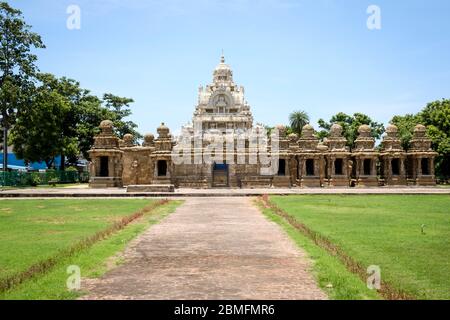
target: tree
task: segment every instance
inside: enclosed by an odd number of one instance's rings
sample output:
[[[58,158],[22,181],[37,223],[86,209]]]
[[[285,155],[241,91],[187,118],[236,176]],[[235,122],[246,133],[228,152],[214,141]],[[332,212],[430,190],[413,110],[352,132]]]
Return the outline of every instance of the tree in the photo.
[[[31,98],[33,108],[22,109],[18,112],[17,119],[15,124],[11,131],[11,140],[14,145],[14,151],[18,158],[26,160],[28,162],[45,162],[48,168],[53,168],[55,157],[61,154],[61,150],[72,148],[76,149],[76,143],[75,139],[66,137],[62,134],[64,126],[64,120],[66,115],[69,111],[70,107],[65,98],[55,91],[44,87],[39,87]]]
[[[82,110],[79,121],[76,127],[78,142],[79,151],[85,159],[89,159],[88,151],[92,148],[94,141],[94,136],[99,133],[99,125],[102,120],[114,118],[114,116],[111,111],[102,106],[102,102],[97,96],[88,95],[83,98],[80,102],[80,110]]]
[[[420,117],[417,115],[411,114],[407,114],[404,116],[395,116],[391,119],[390,123],[396,125],[399,130],[399,136],[401,140],[402,146],[405,150],[408,150],[410,146],[410,140],[412,139],[414,127],[418,124],[422,122]]]
[[[35,48],[45,48],[38,34],[31,32],[31,27],[25,23],[21,11],[11,7],[5,2],[0,2],[0,104],[0,112],[2,120],[2,126],[5,128],[4,133],[5,138],[3,142],[4,146],[4,170],[7,170],[7,134],[8,130],[13,123],[16,114],[20,107],[26,104],[31,89],[33,85],[33,78],[37,69],[35,63],[37,59],[36,55],[30,52]]]
[[[319,138],[324,139],[322,138],[328,137],[332,125],[336,123],[341,125],[343,129],[343,134],[347,141],[347,146],[354,147],[354,142],[358,136],[358,128],[362,125],[369,125],[371,128],[371,135],[376,139],[380,139],[384,132],[384,128],[383,124],[378,123],[374,121],[368,116],[364,114],[360,113],[356,113],[351,116],[341,112],[331,117],[330,122],[326,122],[322,119],[319,119],[318,123],[320,128],[323,128],[319,133]]]
[[[69,107],[61,114],[62,120],[62,126],[59,131],[63,143],[60,146],[61,164],[60,169],[64,170],[66,157],[69,164],[76,164],[80,154],[87,159],[88,157],[88,152],[92,147],[94,140],[94,136],[99,133],[98,125],[102,120],[109,119],[113,121],[117,129],[116,130],[117,135],[122,138],[126,133],[130,133],[134,135],[136,140],[142,137],[135,129],[137,125],[131,121],[126,121],[125,118],[132,114],[129,105],[134,100],[127,98],[123,98],[110,94],[105,94],[104,101],[90,94],[89,90],[81,88],[79,82],[65,77],[58,78],[51,74],[46,73],[37,75],[41,85],[41,89],[53,92],[63,99]],[[29,120],[24,121],[29,121],[28,126],[34,126],[33,122]]]
[[[305,125],[309,123],[310,120],[308,114],[304,111],[295,111],[291,113],[289,117],[290,125],[292,132],[298,134],[300,137],[302,129]]]
[[[399,128],[400,135],[404,148],[408,149],[415,125],[419,123],[427,126],[427,135],[432,141],[432,148],[439,154],[436,160],[436,175],[444,179],[448,179],[450,176],[450,99],[444,99],[428,103],[424,109],[416,115],[408,114],[404,116],[394,116],[390,122]]]
[[[76,127],[79,151],[87,159],[89,159],[88,151],[92,148],[94,141],[94,136],[100,132],[98,127],[101,121],[107,119],[113,121],[115,128],[115,132],[118,137],[122,139],[125,134],[129,133],[134,136],[135,142],[143,137],[140,133],[136,131],[137,126],[134,122],[125,120],[125,118],[131,115],[130,105],[133,101],[133,99],[119,97],[112,94],[105,94],[102,101],[97,96],[86,95],[80,100],[79,111],[80,109],[79,117]]]
[[[134,133],[138,137],[134,130],[137,125],[130,121],[125,121],[124,118],[132,113],[122,106],[127,105],[133,100],[109,95],[107,97],[107,102],[105,106],[102,105],[103,101],[97,97],[90,94],[88,90],[82,89],[77,81],[64,77],[58,78],[51,74],[37,74],[41,85],[29,94],[30,100],[27,107],[22,108],[17,115],[17,120],[12,132],[12,140],[17,157],[30,162],[38,162],[45,161],[48,167],[54,164],[54,157],[61,155],[61,164],[60,169],[64,170],[66,157],[70,164],[75,164],[81,154],[88,159],[88,152],[92,147],[95,135],[99,132],[98,125],[102,120],[111,119],[120,130],[118,134]],[[42,128],[42,123],[46,123],[46,128]]]
[[[76,162],[79,152],[77,141],[77,125],[79,122],[83,111],[80,107],[82,99],[89,95],[89,91],[80,88],[80,84],[76,81],[65,77],[57,78],[53,75],[48,73],[42,73],[37,76],[42,85],[42,88],[57,94],[63,99],[69,107],[63,114],[62,125],[60,133],[62,139],[67,143],[61,145],[60,155],[61,157],[60,169],[64,171],[65,167],[66,157]]]
[[[132,114],[130,108],[130,104],[134,102],[134,100],[130,98],[121,97],[108,93],[109,94],[104,94],[103,99],[106,108],[110,111],[112,116],[109,120],[113,121],[114,125],[115,132],[118,137],[122,139],[125,134],[132,134],[136,142],[143,137],[140,133],[136,131],[137,126],[134,122],[130,121],[124,121],[124,119]]]

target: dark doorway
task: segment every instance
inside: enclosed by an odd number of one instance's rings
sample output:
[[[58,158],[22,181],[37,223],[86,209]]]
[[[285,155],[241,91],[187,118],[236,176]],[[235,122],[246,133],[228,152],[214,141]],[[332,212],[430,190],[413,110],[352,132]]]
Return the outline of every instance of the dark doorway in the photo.
[[[343,159],[336,159],[334,164],[335,166],[335,175],[343,175]]]
[[[314,159],[307,159],[306,162],[306,175],[309,176],[314,176]]]
[[[100,177],[108,177],[109,175],[108,165],[109,159],[107,156],[104,156],[100,157]]]
[[[427,158],[423,158],[422,160],[421,158],[421,163],[422,175],[428,175],[430,174],[429,165],[429,160]]]
[[[228,164],[224,163],[222,164],[218,163],[214,163],[213,168],[213,187],[227,187],[229,186],[228,175],[229,168]]]
[[[364,175],[371,175],[371,166],[372,164],[371,159],[364,159],[363,165]]]
[[[286,160],[284,159],[279,159],[278,174],[278,176],[285,176],[286,164]]]
[[[167,161],[163,160],[158,160],[157,164],[158,174],[159,177],[162,177],[167,175]]]
[[[215,170],[223,171],[228,169],[228,165],[226,164],[224,164],[214,163],[214,170],[217,171]]]
[[[392,171],[392,175],[396,176],[400,174],[400,163],[399,159],[392,159],[391,164]]]

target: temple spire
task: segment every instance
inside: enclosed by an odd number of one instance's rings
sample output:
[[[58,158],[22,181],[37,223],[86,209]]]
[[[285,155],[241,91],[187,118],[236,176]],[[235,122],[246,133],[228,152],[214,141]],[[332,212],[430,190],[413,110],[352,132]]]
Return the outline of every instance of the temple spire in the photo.
[[[221,61],[221,63],[225,63],[225,61],[224,52],[222,48]]]

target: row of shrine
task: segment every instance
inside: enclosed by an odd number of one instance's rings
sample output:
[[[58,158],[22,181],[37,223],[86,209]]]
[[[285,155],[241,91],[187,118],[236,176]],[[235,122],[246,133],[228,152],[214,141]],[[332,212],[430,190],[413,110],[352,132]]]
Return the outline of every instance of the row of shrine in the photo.
[[[416,185],[425,186],[435,184],[434,161],[437,154],[431,149],[431,140],[426,137],[426,128],[422,125],[416,125],[409,150],[403,150],[396,125],[389,125],[380,146],[376,147],[369,125],[360,126],[352,148],[348,148],[341,125],[335,124],[331,127],[329,137],[321,141],[315,136],[314,128],[309,124],[304,127],[299,138],[296,134],[287,135],[285,126],[277,126],[279,135],[273,137],[279,146],[278,150],[267,149],[268,155],[277,161],[276,170],[270,174],[264,173],[265,167],[261,162],[252,163],[248,161],[240,163],[237,159],[250,157],[253,151],[247,142],[244,149],[227,150],[227,160],[215,162],[187,163],[179,163],[173,159],[173,150],[181,143],[171,135],[168,127],[163,124],[157,129],[158,136],[156,138],[151,134],[145,135],[142,146],[133,145],[133,136],[125,135],[123,141],[114,135],[113,122],[106,120],[100,124],[101,133],[95,137],[95,142],[90,154],[91,161],[90,168],[92,187],[117,187],[128,186],[129,190],[146,191],[163,191],[172,190],[177,187],[194,188],[226,187],[231,188],[269,188],[345,186],[397,186]],[[235,84],[233,80],[233,72],[222,55],[219,65],[214,70],[212,84],[199,88],[198,103],[194,112],[193,123],[201,123],[202,130],[199,134],[203,137],[235,132],[236,138],[242,130],[252,130],[253,126],[253,119],[249,104],[245,101],[244,88]],[[191,149],[191,156],[204,155],[208,150],[208,139],[203,139],[203,143],[198,147]],[[199,136],[191,124],[182,128],[182,132],[193,138]]]
[[[119,187],[125,185],[172,185],[176,187],[204,188],[219,187],[251,188],[274,187],[314,187],[337,186],[396,186],[417,185],[426,186],[435,184],[434,161],[436,154],[431,148],[431,140],[425,136],[426,128],[420,124],[415,127],[411,147],[408,151],[403,150],[396,125],[389,125],[379,148],[375,148],[375,140],[371,135],[371,129],[366,124],[358,128],[359,135],[351,150],[347,145],[347,141],[342,134],[342,127],[335,123],[331,128],[330,135],[322,142],[315,136],[313,127],[306,124],[300,138],[295,134],[286,135],[285,127],[278,127],[280,133],[277,154],[270,154],[278,160],[278,170],[272,175],[263,175],[259,172],[264,167],[261,163],[253,164],[223,163],[177,164],[172,161],[172,150],[176,145],[166,125],[159,126],[157,140],[152,134],[146,135],[142,146],[134,146],[132,135],[125,135],[123,142],[113,134],[112,121],[103,121],[101,125],[102,133],[96,137],[94,147],[91,151],[91,187]],[[240,157],[243,153],[235,150],[233,157]],[[192,158],[196,152],[204,152],[204,150],[192,151]],[[248,147],[243,155],[249,157]]]

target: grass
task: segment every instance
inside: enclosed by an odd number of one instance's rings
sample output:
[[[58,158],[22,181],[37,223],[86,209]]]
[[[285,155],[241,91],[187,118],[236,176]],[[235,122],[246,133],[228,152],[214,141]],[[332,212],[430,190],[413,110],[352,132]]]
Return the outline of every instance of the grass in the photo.
[[[25,201],[9,200],[0,202],[0,267],[0,279],[24,270],[33,264],[58,254],[61,250],[65,250],[77,242],[92,236],[110,227],[118,222],[152,203],[148,200],[131,199],[85,200],[29,200]],[[92,277],[101,275],[106,271],[110,257],[122,250],[128,241],[175,209],[180,202],[174,201],[159,207],[145,214],[123,229],[92,245],[77,251],[68,256],[64,256],[47,272],[29,280],[0,295],[0,299],[69,299],[76,298],[81,293],[68,291],[66,287],[66,280],[68,276],[66,270],[68,265],[79,265],[83,277]]]
[[[84,186],[88,187],[88,184],[86,183],[57,183],[53,185],[48,184],[46,185],[38,185],[34,187],[30,187],[33,188],[71,188],[75,187]],[[29,186],[28,188],[30,188]]]
[[[55,185],[45,184],[34,186],[0,186],[0,191],[16,190],[25,189],[35,189],[56,188],[69,188],[85,186],[87,187],[89,185],[86,183],[56,183]]]
[[[328,252],[314,243],[311,239],[301,233],[280,216],[274,213],[271,209],[264,206],[262,202],[258,201],[258,205],[265,216],[270,220],[280,225],[284,230],[299,247],[306,251],[313,264],[313,273],[317,280],[319,285],[327,294],[330,299],[343,300],[374,300],[381,298],[374,290],[369,290],[363,282],[354,274],[347,270],[337,257],[328,254]]]
[[[311,230],[319,234],[341,250],[348,256],[365,268],[371,265],[380,266],[382,280],[393,288],[417,299],[450,299],[450,278],[447,274],[450,270],[450,197],[446,195],[322,195],[318,196],[290,196],[286,197],[276,196],[270,197],[271,202]],[[425,233],[421,234],[423,224]],[[293,234],[299,234],[298,230]]]

